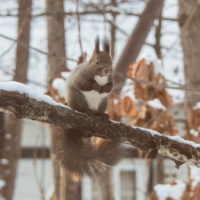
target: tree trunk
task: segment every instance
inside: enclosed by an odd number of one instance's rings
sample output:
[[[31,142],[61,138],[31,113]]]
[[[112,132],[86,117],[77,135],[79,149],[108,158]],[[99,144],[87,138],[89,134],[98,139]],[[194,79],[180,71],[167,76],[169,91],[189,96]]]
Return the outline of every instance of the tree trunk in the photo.
[[[185,79],[187,87],[191,88],[195,88],[196,90],[200,90],[200,74],[198,70],[200,69],[200,64],[199,66],[200,60],[200,10],[200,6],[198,1],[194,0],[187,1],[183,0],[179,0],[179,22],[181,35],[181,39],[183,50],[184,55],[185,75]],[[191,91],[187,91],[186,96],[188,104],[189,107],[200,101],[200,94]]]
[[[52,84],[51,83],[54,78],[59,76],[60,72],[66,70],[66,61],[65,57],[66,53],[65,48],[65,38],[64,17],[64,4],[63,0],[46,0],[46,10],[49,15],[48,16],[47,26],[48,32],[48,36],[47,34],[48,40],[48,48],[50,56],[48,58],[48,67],[49,65],[48,72],[48,84]]]
[[[6,160],[6,165],[5,162],[0,163],[0,171],[1,177],[6,183],[1,192],[3,197],[7,200],[13,199],[13,195],[14,191],[18,160],[20,156],[20,151],[21,129],[21,119],[17,119],[13,116],[7,115],[5,119],[5,125],[4,123],[5,130],[3,144],[2,142],[3,148],[1,158]],[[30,36],[31,11],[32,5],[32,0],[19,0],[19,8],[18,31],[18,40],[29,46]],[[27,80],[27,75],[29,55],[29,49],[21,45],[17,45],[16,56],[16,67],[14,77],[14,81],[25,83]]]
[[[200,67],[200,25],[200,6],[199,1],[195,0],[186,1],[184,0],[179,0],[179,18],[180,34],[183,51],[184,57],[184,65],[185,79],[186,87],[191,88],[198,90],[200,90],[200,75],[199,71]],[[189,114],[189,112],[188,112],[196,103],[200,101],[200,93],[198,93],[187,90],[185,98],[186,98],[186,113]],[[188,127],[187,125],[186,123],[186,127]]]
[[[142,47],[145,42],[147,36],[150,31],[153,24],[155,18],[159,16],[161,11],[163,7],[163,0],[149,0],[146,7],[129,39],[116,65],[114,73],[114,87],[112,91],[112,96],[118,96],[120,93],[126,79],[126,74],[128,70],[129,65],[136,60],[137,57]]]
[[[59,76],[62,71],[66,70],[66,59],[64,58],[66,54],[65,47],[65,39],[64,16],[64,4],[63,0],[46,0],[46,10],[49,15],[48,18],[48,47],[50,55],[48,58],[48,85],[50,85],[55,78]],[[80,180],[76,181],[73,178],[70,173],[60,167],[60,166],[55,160],[54,165],[54,170],[55,192],[54,196],[56,200],[79,200],[80,194]],[[52,139],[53,143],[52,146],[52,155],[54,155],[54,146],[57,142],[56,141],[62,139],[59,137],[59,133],[62,133],[63,129],[56,127],[52,127],[51,132]]]
[[[112,168],[108,169],[104,172],[99,175],[97,179],[100,186],[100,190],[101,198],[99,199],[104,200],[114,200],[113,186],[112,175]]]
[[[112,168],[110,168],[108,169],[100,174],[101,175],[97,176],[97,179],[96,179],[99,185],[98,190],[99,188],[99,193],[101,197],[99,198],[102,200],[114,200],[113,185],[113,181],[112,183],[113,177]],[[110,29],[111,47],[111,55],[114,59],[115,53],[116,35],[116,29],[115,25],[116,21],[116,17],[117,17],[115,13],[113,13],[112,16],[112,22],[110,25]],[[110,0],[110,4],[111,3],[113,7],[117,6],[117,1],[115,0]]]
[[[4,127],[5,123],[4,125],[5,120],[4,117],[5,119],[5,114],[1,112],[0,113],[0,161],[3,157],[3,149],[4,147],[5,133]],[[0,180],[1,178],[1,173],[0,175]],[[0,193],[1,195],[1,191]]]
[[[111,23],[110,28],[111,44],[111,55],[114,59],[115,54],[115,50],[116,36],[116,29],[115,25],[117,16],[114,12],[112,15],[112,25]],[[110,2],[114,8],[116,6],[117,8],[117,1],[115,0],[111,0],[111,2]]]

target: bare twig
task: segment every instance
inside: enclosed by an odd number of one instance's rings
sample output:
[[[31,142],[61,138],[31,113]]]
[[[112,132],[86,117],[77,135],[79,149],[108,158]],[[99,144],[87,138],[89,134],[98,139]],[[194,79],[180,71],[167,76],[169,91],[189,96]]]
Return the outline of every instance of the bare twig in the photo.
[[[81,55],[83,55],[83,50],[81,36],[81,26],[80,21],[79,6],[79,0],[76,0],[76,6],[77,18],[77,22],[78,36],[79,45],[80,47]]]
[[[164,84],[153,83],[153,82],[143,80],[135,78],[127,77],[128,78],[138,83],[140,83],[151,86],[155,86],[161,88],[165,88],[177,90],[189,91],[197,93],[200,93],[200,90],[192,88],[188,88],[187,86],[179,84],[181,85],[177,86],[171,86]]]
[[[105,9],[103,12],[106,14],[124,15],[131,16],[139,17],[142,15],[139,13],[129,12],[125,10],[123,11],[115,11],[111,9]],[[102,15],[102,11],[103,10],[99,11],[95,9],[94,10],[88,11],[79,11],[78,14],[82,16],[85,15]],[[40,13],[32,15],[32,17],[41,17],[50,15],[53,13],[42,12],[44,13]],[[175,22],[179,21],[178,20],[177,18],[163,17],[162,16],[162,20],[170,21]],[[6,13],[8,14],[0,14],[0,17],[18,17],[18,14],[12,14]],[[75,16],[77,15],[77,11],[71,11],[63,13],[67,16]]]
[[[161,34],[162,28],[162,18],[161,20],[162,16],[162,10],[164,9],[162,9],[160,14],[160,18],[158,20],[158,25],[156,26],[155,35],[155,41],[156,39],[154,47],[156,54],[159,59],[162,59],[162,51],[161,42],[162,32]]]
[[[10,37],[3,34],[0,34],[0,38],[1,37],[8,40],[13,41],[19,44],[20,45],[28,48],[35,51],[35,52],[48,56],[55,57],[59,57],[60,59],[64,59],[69,60],[73,62],[77,62],[78,61],[72,58],[67,57],[59,56],[53,54],[49,54],[49,53],[34,47],[30,46],[31,45],[26,45],[26,44],[16,39],[14,39]]]

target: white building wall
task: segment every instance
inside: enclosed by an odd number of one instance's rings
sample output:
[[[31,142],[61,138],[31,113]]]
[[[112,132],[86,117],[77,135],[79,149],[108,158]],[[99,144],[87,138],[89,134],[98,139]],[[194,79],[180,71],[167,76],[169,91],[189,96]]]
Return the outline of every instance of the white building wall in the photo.
[[[146,191],[148,182],[149,172],[147,161],[143,159],[125,159],[118,164],[118,165],[113,168],[113,188],[115,200],[121,200],[120,197],[121,196],[120,191],[120,172],[123,171],[135,171],[136,175],[136,200],[146,200]],[[92,182],[90,178],[86,177],[84,177],[82,181],[82,200],[92,200]]]

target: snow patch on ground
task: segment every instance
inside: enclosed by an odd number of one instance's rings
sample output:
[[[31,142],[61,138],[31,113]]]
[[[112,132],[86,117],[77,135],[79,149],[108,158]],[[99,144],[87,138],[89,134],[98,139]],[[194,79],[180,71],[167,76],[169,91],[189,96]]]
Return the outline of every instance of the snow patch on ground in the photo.
[[[190,173],[192,181],[192,188],[194,189],[199,182],[200,184],[200,168],[194,166],[190,166]]]
[[[186,185],[185,183],[181,182],[177,181],[179,182],[175,182],[177,183],[173,185],[171,184],[164,184],[166,185],[159,184],[154,187],[154,189],[157,195],[159,200],[166,200],[168,198],[172,198],[174,200],[180,200],[182,196],[184,191],[185,191]]]

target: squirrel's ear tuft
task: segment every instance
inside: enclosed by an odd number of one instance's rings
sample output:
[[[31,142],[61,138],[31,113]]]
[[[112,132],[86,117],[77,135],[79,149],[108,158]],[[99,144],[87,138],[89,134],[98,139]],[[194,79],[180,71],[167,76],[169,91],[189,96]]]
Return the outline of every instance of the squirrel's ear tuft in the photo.
[[[104,51],[106,51],[109,55],[110,53],[110,45],[108,39],[104,39],[103,47]]]
[[[95,41],[95,53],[97,53],[97,55],[100,51],[99,45],[100,41],[99,43],[99,38],[97,37]]]

